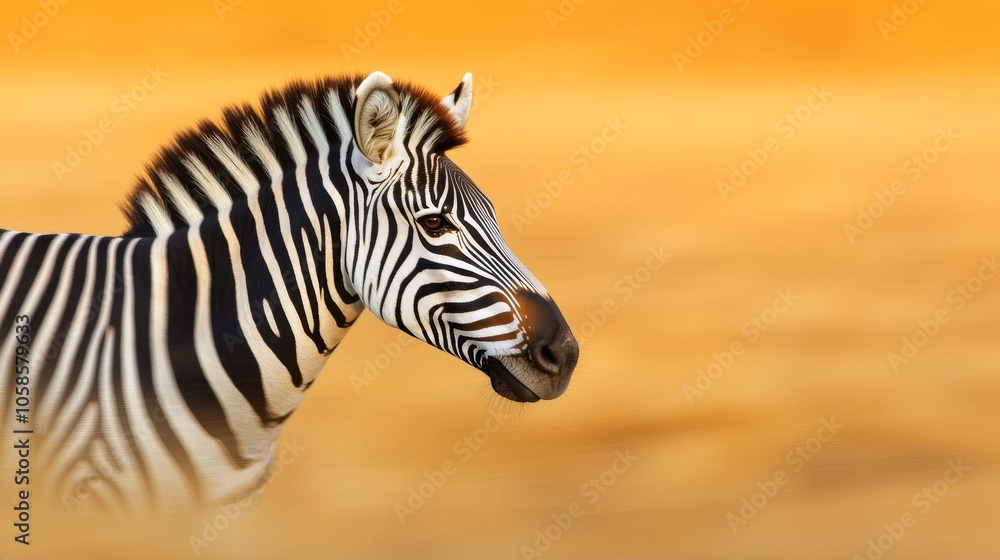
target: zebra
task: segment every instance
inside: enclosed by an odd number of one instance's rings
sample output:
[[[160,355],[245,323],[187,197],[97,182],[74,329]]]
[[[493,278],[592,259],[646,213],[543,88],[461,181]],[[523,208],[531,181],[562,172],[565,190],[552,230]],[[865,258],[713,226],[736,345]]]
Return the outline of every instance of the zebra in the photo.
[[[473,79],[467,72],[455,90],[441,99],[421,87],[377,72],[298,81],[263,94],[258,103],[226,107],[219,121],[204,121],[180,133],[147,164],[122,208],[129,224],[120,237],[73,234],[37,234],[0,230],[0,434],[28,427],[42,476],[64,500],[84,488],[94,509],[118,512],[153,511],[172,512],[223,504],[261,487],[278,448],[279,434],[332,353],[365,308],[385,323],[453,355],[486,374],[495,393],[518,403],[558,398],[566,390],[579,356],[579,345],[554,300],[504,243],[492,203],[445,153],[467,142],[464,129],[473,103]],[[30,403],[25,424],[15,423],[14,406]],[[4,443],[4,474],[17,461]]]

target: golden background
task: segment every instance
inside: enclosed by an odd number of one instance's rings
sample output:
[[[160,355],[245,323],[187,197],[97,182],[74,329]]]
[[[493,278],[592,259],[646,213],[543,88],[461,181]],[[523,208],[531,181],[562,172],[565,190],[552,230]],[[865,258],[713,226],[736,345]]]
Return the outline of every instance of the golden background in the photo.
[[[339,349],[282,436],[297,447],[254,511],[244,513],[200,552],[202,558],[290,558],[567,559],[864,558],[991,559],[1000,556],[1000,423],[997,328],[1000,282],[984,264],[999,252],[1000,42],[997,2],[719,0],[711,2],[383,2],[326,3],[207,0],[162,3],[68,2],[9,0],[0,9],[0,123],[0,226],[11,229],[116,234],[125,224],[118,209],[142,163],[177,130],[294,78],[378,69],[445,94],[470,70],[477,80],[476,105],[467,128],[472,142],[451,155],[492,199],[510,246],[553,294],[581,341],[582,358],[568,393],[556,401],[524,406],[500,403],[482,374],[431,347],[399,343],[398,333],[366,314]],[[0,554],[15,558],[191,558],[190,534],[202,535],[205,518],[152,522],[146,531],[71,527],[53,511],[35,513],[30,552],[13,543],[8,513],[0,515]],[[396,509],[448,460],[455,471],[401,524]],[[103,119],[114,125],[68,173],[53,170]],[[891,364],[889,353],[905,351],[903,337],[923,344],[905,363]],[[731,183],[735,165],[751,172],[737,190],[720,193],[720,182]],[[356,383],[367,364],[372,364],[369,384]],[[501,426],[490,420],[492,409],[508,416]],[[22,17],[46,22],[32,33]]]

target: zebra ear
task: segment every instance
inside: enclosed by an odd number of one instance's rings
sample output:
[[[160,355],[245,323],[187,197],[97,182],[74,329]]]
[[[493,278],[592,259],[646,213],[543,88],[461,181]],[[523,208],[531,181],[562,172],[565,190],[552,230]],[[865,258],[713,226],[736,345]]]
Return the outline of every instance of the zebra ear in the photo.
[[[355,140],[362,153],[372,162],[381,163],[387,158],[400,115],[399,97],[390,78],[377,70],[364,79],[356,90],[356,97],[354,121]]]
[[[454,91],[442,99],[442,104],[454,118],[459,127],[464,127],[470,113],[473,97],[473,79],[471,73],[466,73],[463,77],[461,82]]]

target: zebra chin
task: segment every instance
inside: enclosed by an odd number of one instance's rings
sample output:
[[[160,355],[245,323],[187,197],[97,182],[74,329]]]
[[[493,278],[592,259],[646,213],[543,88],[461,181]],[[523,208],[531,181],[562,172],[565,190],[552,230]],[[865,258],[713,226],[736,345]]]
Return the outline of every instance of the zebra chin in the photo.
[[[522,356],[499,356],[487,358],[484,370],[490,378],[492,387],[496,393],[510,400],[518,402],[534,402],[555,399],[565,392],[569,384],[574,363],[554,373],[544,371],[535,365],[530,358]]]

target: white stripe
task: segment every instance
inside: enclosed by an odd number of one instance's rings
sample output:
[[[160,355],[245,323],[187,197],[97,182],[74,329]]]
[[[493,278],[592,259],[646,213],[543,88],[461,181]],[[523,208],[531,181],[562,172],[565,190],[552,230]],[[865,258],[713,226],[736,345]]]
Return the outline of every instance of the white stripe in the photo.
[[[457,324],[468,324],[486,318],[502,314],[511,310],[509,304],[502,302],[496,302],[488,306],[472,311],[465,312],[449,313],[449,320]]]
[[[304,146],[286,108],[282,106],[275,109],[274,115],[278,128],[289,147],[289,150],[295,162],[300,165],[304,165],[307,158]]]
[[[277,326],[271,306],[270,301],[266,298],[262,300],[262,306],[264,314],[268,324],[275,336],[280,336],[279,330]]]
[[[165,172],[158,175],[171,200],[183,219],[190,225],[200,222],[203,217],[203,213],[196,203],[184,187],[180,183],[174,175]]]
[[[159,437],[152,420],[149,416],[138,373],[137,342],[135,338],[135,294],[133,255],[139,240],[134,240],[127,245],[124,257],[124,281],[121,334],[121,369],[123,404],[124,412],[131,427],[135,450],[142,456],[150,483],[153,503],[164,512],[176,511],[190,503],[193,498],[182,472]]]
[[[260,187],[258,180],[251,170],[230,145],[219,138],[215,136],[206,136],[204,139],[208,146],[222,165],[230,174],[249,197],[257,193]]]
[[[268,143],[264,138],[259,128],[246,122],[243,127],[243,131],[246,142],[257,157],[264,166],[266,171],[272,179],[283,176],[281,166]]]
[[[229,194],[207,167],[197,156],[188,156],[182,161],[185,167],[191,175],[195,182],[202,192],[220,213],[224,210],[232,206],[232,200]]]
[[[154,196],[148,192],[142,192],[138,198],[139,204],[153,228],[156,235],[166,235],[173,231],[174,226],[168,212]]]

